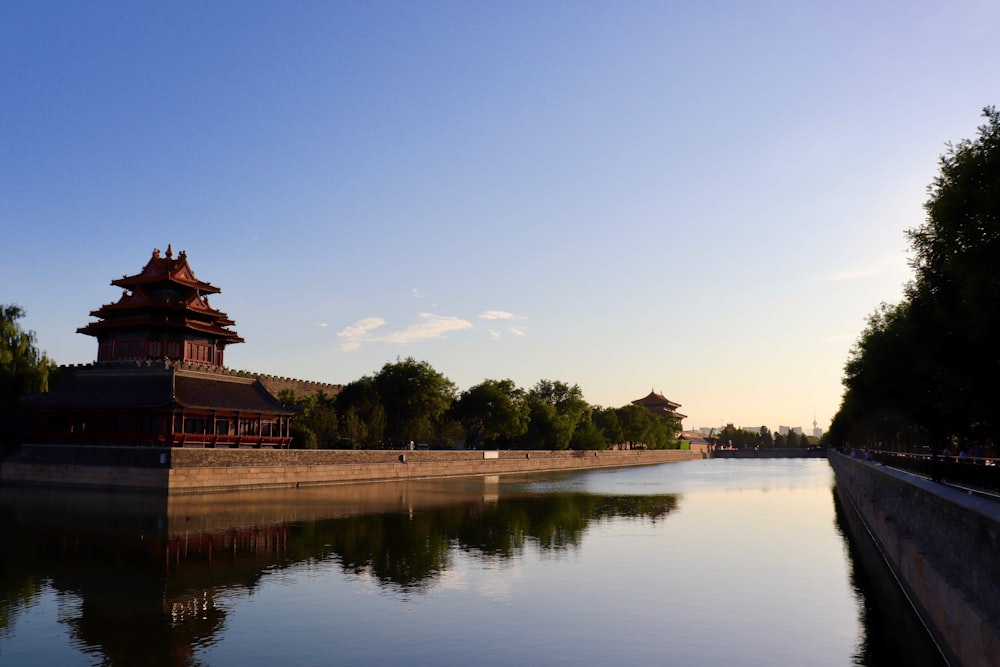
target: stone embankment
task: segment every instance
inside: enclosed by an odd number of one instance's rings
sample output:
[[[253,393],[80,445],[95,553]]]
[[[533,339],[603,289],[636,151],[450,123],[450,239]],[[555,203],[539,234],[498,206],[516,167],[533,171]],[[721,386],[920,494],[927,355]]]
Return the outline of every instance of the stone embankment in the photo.
[[[482,451],[298,450],[107,447],[24,445],[17,457],[7,459],[0,464],[0,482],[9,483],[159,491],[179,493],[244,489],[282,488],[343,483],[538,472],[657,464],[703,458],[702,450],[548,451]]]
[[[1000,665],[1000,571],[997,567],[997,555],[1000,551],[1000,501],[975,495],[871,462],[831,452],[829,458],[836,475],[836,490],[853,533],[860,539],[870,539],[896,578],[950,664],[976,666]]]
[[[711,449],[711,458],[734,458],[738,459],[749,458],[826,458],[826,450],[819,448],[778,448],[774,449]]]

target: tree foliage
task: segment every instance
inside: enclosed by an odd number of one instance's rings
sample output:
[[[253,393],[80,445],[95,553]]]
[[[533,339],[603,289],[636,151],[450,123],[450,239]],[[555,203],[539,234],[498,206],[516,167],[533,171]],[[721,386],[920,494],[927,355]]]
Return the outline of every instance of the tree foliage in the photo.
[[[386,446],[385,436],[387,419],[384,406],[375,386],[373,377],[365,376],[344,386],[336,398],[341,438],[351,443],[352,448],[381,448]]]
[[[584,399],[579,386],[567,384],[559,381],[541,380],[528,392],[527,400],[529,419],[527,430],[522,441],[525,448],[532,449],[568,449],[578,425],[586,418],[589,422],[590,414],[590,407]]]
[[[611,444],[621,443],[625,442],[624,429],[617,409],[608,407],[592,406],[591,413],[592,422],[600,429],[604,442]]]
[[[410,441],[426,443],[436,439],[443,426],[446,413],[455,399],[456,389],[454,384],[424,361],[417,361],[409,357],[404,360],[386,364],[373,379],[374,388],[380,398],[385,411],[387,435],[390,441],[401,445]]]
[[[881,306],[871,317],[846,362],[842,404],[830,427],[829,440],[841,444],[896,446],[938,445],[953,439],[995,439],[1000,429],[1000,414],[996,409],[1000,395],[995,379],[1000,368],[1000,273],[995,270],[1000,264],[1000,113],[988,106],[976,138],[949,145],[939,161],[939,173],[928,189],[925,223],[906,232],[913,252],[911,263],[914,275],[900,304]]]
[[[21,420],[19,401],[22,397],[47,391],[51,377],[56,373],[57,366],[46,354],[38,349],[34,332],[24,330],[18,322],[26,315],[20,305],[0,305],[0,425],[2,442],[15,442],[19,436],[18,427]]]
[[[452,408],[452,416],[462,424],[465,433],[466,445],[472,447],[491,447],[504,448],[508,447],[527,431],[528,413],[525,392],[514,384],[512,380],[491,380],[487,379],[462,393]]]
[[[293,392],[283,392],[280,397],[284,402],[297,404],[303,410],[295,422],[294,447],[405,448],[411,442],[442,448],[452,447],[598,450],[628,442],[652,448],[676,448],[679,423],[671,417],[656,415],[643,407],[631,404],[616,409],[588,405],[579,386],[552,380],[540,380],[527,392],[509,379],[498,380],[488,379],[456,395],[455,385],[426,362],[409,358],[385,364],[379,372],[346,384],[336,396],[316,395],[297,399]]]

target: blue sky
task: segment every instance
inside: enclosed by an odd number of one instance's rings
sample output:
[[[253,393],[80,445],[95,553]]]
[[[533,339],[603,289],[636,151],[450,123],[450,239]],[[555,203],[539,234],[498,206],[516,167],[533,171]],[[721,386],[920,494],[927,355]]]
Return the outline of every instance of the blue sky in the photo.
[[[923,202],[946,142],[974,136],[982,107],[1000,102],[1000,5],[993,2],[294,2],[14,2],[0,6],[0,303],[20,303],[41,347],[59,363],[85,363],[96,358],[96,341],[75,332],[97,307],[120,297],[110,280],[140,270],[154,248],[185,250],[198,277],[222,288],[211,304],[230,315],[247,343],[228,348],[228,366],[327,382],[349,382],[407,355],[427,362],[465,389],[487,378],[510,378],[526,389],[542,378],[578,384],[592,404],[618,407],[655,389],[683,405],[685,427],[811,425],[814,415],[824,429],[840,403],[842,366],[868,315],[883,301],[897,302],[909,274],[905,230],[923,222]]]

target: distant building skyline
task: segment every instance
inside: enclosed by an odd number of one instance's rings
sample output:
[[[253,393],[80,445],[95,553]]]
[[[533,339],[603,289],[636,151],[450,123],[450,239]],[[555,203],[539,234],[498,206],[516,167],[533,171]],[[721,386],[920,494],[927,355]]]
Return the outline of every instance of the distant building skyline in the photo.
[[[801,436],[804,431],[803,426],[797,426],[779,425],[777,429],[770,432],[786,436],[791,432]],[[733,422],[723,422],[723,425],[714,427],[701,426],[696,429],[697,432],[707,436],[715,432],[721,431],[727,425]],[[824,430],[818,427],[818,423],[814,417],[811,434],[814,438],[818,439],[822,437]],[[760,434],[762,428],[766,428],[766,426],[738,426],[739,430]]]

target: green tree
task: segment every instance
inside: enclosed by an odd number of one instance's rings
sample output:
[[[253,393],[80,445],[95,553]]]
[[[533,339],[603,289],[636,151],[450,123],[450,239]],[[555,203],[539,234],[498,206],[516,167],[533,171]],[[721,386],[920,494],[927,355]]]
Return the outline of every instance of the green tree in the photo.
[[[831,424],[828,442],[860,446],[935,445],[952,438],[996,438],[1000,429],[1000,416],[995,407],[1000,399],[1000,388],[994,380],[1000,368],[1000,337],[996,336],[1000,319],[1000,273],[994,269],[1000,262],[1000,114],[992,106],[983,110],[985,121],[975,138],[948,146],[939,163],[939,173],[928,189],[925,223],[908,231],[914,275],[900,304],[881,306],[871,317],[845,365],[842,405]]]
[[[528,424],[528,412],[524,390],[517,387],[512,380],[491,380],[487,379],[463,392],[452,407],[451,415],[463,425],[467,447],[508,447],[526,432]]]
[[[555,406],[530,393],[526,398],[526,405],[528,412],[528,424],[525,432],[519,440],[521,449],[568,449],[573,430],[565,427],[564,421],[559,418]]]
[[[343,435],[351,444],[351,448],[356,449],[363,445],[367,441],[368,435],[368,428],[364,419],[360,415],[357,406],[351,406],[343,415],[341,431]]]
[[[338,418],[335,408],[336,396],[328,396],[323,392],[319,392],[314,398],[311,409],[304,417],[303,421],[316,435],[320,448],[331,448],[339,438],[339,425]]]
[[[594,423],[592,419],[586,419],[579,423],[572,436],[570,445],[572,449],[579,450],[602,450],[607,448],[607,441],[601,429]]]
[[[385,446],[385,436],[387,425],[385,409],[375,386],[374,379],[370,376],[365,376],[342,387],[337,399],[340,432],[351,441],[352,447],[377,449]]]
[[[648,445],[651,439],[655,439],[655,421],[651,412],[646,408],[639,405],[631,404],[623,407],[620,411],[624,440],[633,443],[643,443]]]
[[[328,396],[321,391],[314,395],[298,398],[294,390],[285,388],[279,392],[278,397],[285,404],[298,406],[301,410],[300,414],[293,421],[312,433],[311,440],[315,441],[318,447],[331,448],[339,438],[339,424],[334,406],[337,396]]]
[[[559,381],[541,380],[528,392],[527,401],[529,420],[527,430],[522,439],[523,446],[532,449],[552,449],[561,450],[569,448],[575,431],[579,423],[589,416],[590,407],[583,398],[581,389],[576,385],[571,386]]]
[[[948,394],[936,396],[941,408],[942,430],[954,436],[996,436],[1000,420],[995,411],[1000,392],[995,379],[1000,368],[1000,338],[996,335],[1000,324],[1000,274],[996,269],[1000,260],[1000,112],[990,106],[981,113],[987,122],[978,128],[978,137],[951,145],[939,161],[939,174],[930,186],[924,224],[908,233],[914,253],[912,264],[916,275],[908,290],[909,301],[918,307],[918,313],[937,325],[924,331],[926,350],[936,372],[931,382],[942,383]]]
[[[730,422],[720,432],[718,438],[718,442],[720,446],[727,446],[731,444],[734,448],[740,449],[757,447],[761,441],[761,434],[736,427]],[[783,447],[785,442],[785,438],[779,434],[774,434],[774,447]]]
[[[946,365],[928,342],[933,333],[923,331],[925,315],[911,302],[905,301],[896,305],[882,304],[878,310],[870,315],[867,325],[852,350],[846,364],[843,382],[845,389],[841,410],[849,419],[835,419],[830,429],[841,442],[851,442],[857,446],[875,447],[882,443],[919,443],[928,432],[944,435],[952,418],[948,415],[951,392],[963,392],[962,383],[956,383],[957,377],[946,370]]]
[[[23,414],[18,401],[25,396],[48,391],[50,380],[56,373],[58,366],[37,348],[35,332],[23,330],[19,322],[25,315],[24,309],[16,305],[2,305],[0,309],[0,425],[0,437],[4,443],[13,443],[20,439]]]
[[[393,444],[403,445],[410,441],[429,442],[437,439],[447,411],[455,400],[456,390],[455,384],[435,370],[426,362],[409,357],[404,360],[385,364],[373,379],[373,384],[385,410],[387,435]]]
[[[291,447],[294,449],[317,449],[319,445],[316,434],[307,426],[297,421],[293,421],[289,428],[292,439]]]
[[[651,449],[677,448],[676,438],[679,428],[676,420],[666,416],[660,416],[653,413],[647,408],[639,405],[631,404],[622,408],[618,412],[621,418],[624,439],[630,442],[644,444]]]
[[[616,444],[624,443],[625,439],[622,423],[617,410],[613,408],[608,408],[593,406],[591,413],[592,422],[601,430],[605,443]]]

